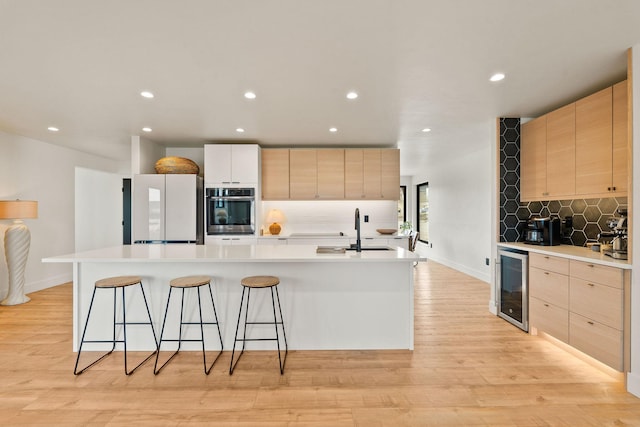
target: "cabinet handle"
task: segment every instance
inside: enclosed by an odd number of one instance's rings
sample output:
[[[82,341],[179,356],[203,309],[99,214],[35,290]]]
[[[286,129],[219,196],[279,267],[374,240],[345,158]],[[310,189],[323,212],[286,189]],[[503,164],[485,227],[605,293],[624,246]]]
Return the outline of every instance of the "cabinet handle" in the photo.
[[[616,186],[612,187],[613,191],[616,191],[616,187],[614,187]]]
[[[592,287],[596,286],[592,283],[588,283],[588,286]]]
[[[544,305],[545,307],[549,307],[549,305],[545,303]]]
[[[594,266],[595,265],[591,264],[586,265],[590,268],[594,268]]]
[[[594,322],[590,321],[586,322],[591,325],[594,325]]]
[[[550,273],[545,271],[544,274],[546,275],[550,275],[548,274]]]
[[[612,191],[612,187],[607,187],[608,192],[609,191]]]
[[[549,256],[544,256],[545,259],[549,259]]]

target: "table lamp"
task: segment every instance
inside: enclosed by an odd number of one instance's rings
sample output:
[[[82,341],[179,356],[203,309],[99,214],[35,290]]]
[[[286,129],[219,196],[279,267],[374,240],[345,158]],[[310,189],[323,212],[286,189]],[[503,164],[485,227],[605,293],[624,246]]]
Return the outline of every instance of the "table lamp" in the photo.
[[[24,275],[30,243],[30,234],[29,230],[22,220],[25,219],[37,218],[37,201],[12,200],[10,201],[0,201],[0,219],[14,219],[13,224],[6,229],[4,243],[5,253],[8,269],[9,282],[8,283],[8,293],[5,299],[0,302],[0,305],[15,305],[25,303],[31,299],[24,294],[24,288],[25,282]]]
[[[266,220],[267,223],[272,223],[269,227],[269,231],[271,235],[279,235],[282,226],[278,223],[283,223],[286,219],[284,215],[281,210],[275,209],[271,209],[268,213]]]

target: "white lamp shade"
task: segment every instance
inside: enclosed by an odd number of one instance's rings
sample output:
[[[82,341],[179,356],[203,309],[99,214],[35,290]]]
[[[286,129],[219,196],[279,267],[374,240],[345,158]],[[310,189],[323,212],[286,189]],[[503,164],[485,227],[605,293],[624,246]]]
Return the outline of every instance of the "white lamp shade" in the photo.
[[[0,219],[32,219],[38,217],[38,201],[16,200],[10,200],[8,201],[0,201]]]
[[[267,223],[282,223],[287,220],[286,219],[285,215],[280,210],[276,209],[272,209],[268,212],[266,220]]]

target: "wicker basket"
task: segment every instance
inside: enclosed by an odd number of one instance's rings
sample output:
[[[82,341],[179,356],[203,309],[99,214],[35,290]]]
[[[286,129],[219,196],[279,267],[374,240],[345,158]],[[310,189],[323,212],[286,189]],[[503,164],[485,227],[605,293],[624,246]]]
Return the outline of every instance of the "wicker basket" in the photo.
[[[187,158],[172,156],[162,158],[156,162],[155,167],[156,174],[199,174],[199,166],[191,160]]]

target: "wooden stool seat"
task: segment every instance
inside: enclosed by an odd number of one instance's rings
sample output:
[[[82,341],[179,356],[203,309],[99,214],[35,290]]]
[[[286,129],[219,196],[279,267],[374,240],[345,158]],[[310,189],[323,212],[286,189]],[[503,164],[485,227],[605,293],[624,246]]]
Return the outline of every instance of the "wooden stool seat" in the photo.
[[[116,277],[112,277],[101,279],[95,282],[95,288],[119,288],[137,284],[141,282],[141,276],[118,276]]]
[[[274,286],[280,284],[279,278],[274,276],[251,276],[241,279],[241,284],[246,287],[253,288],[262,288]]]
[[[209,284],[211,279],[209,276],[185,276],[187,277],[182,277],[174,279],[170,281],[170,286],[178,288],[189,288],[196,287]]]

